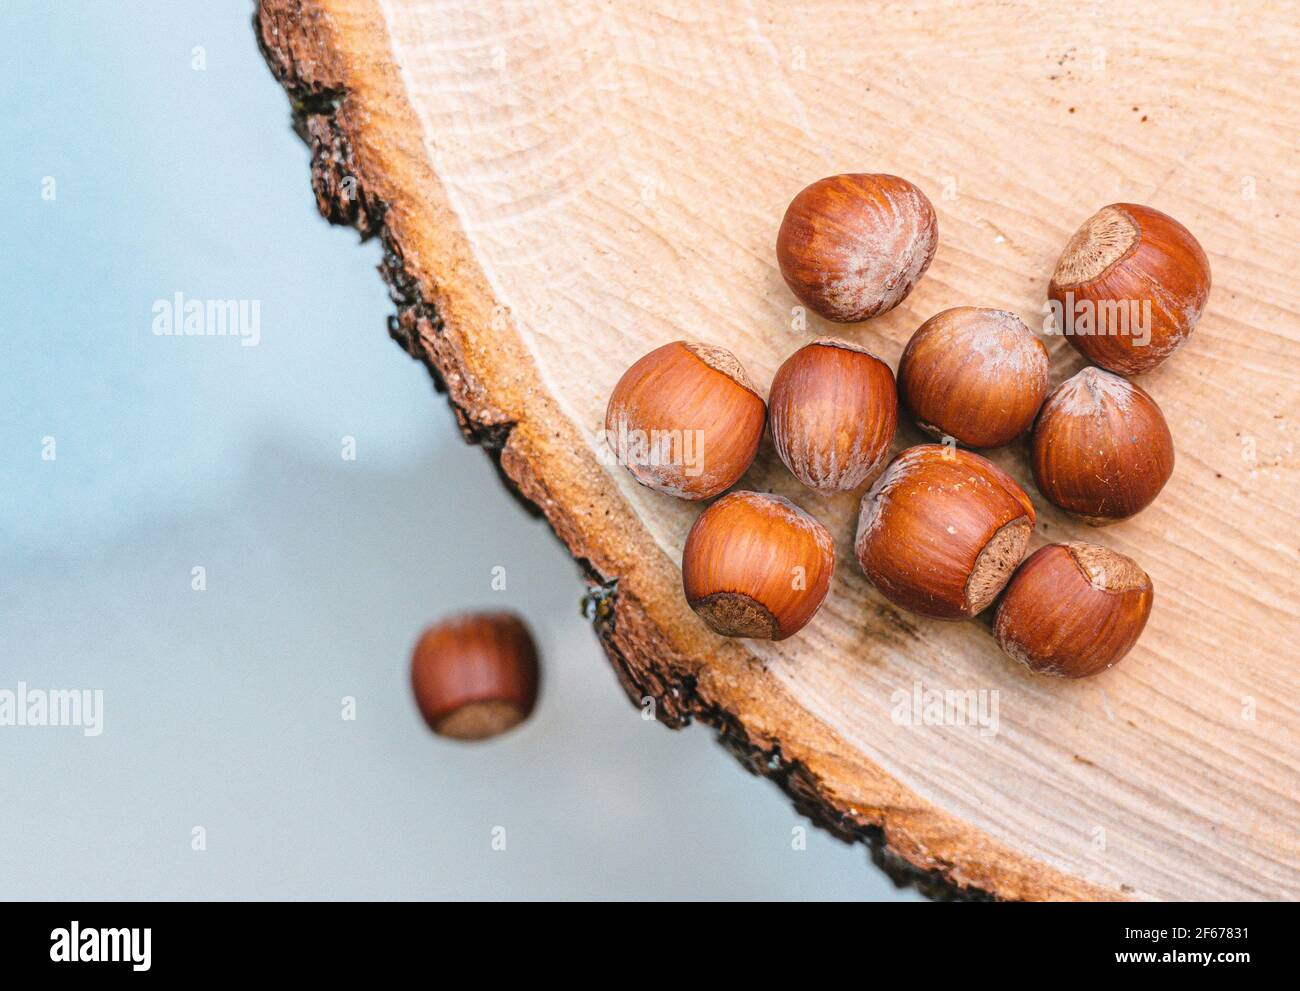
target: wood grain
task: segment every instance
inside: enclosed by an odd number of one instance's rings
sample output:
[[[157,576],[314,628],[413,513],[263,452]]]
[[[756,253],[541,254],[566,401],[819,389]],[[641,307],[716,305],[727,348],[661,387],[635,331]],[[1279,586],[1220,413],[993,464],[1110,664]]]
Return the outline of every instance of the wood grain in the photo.
[[[539,508],[598,585],[597,626],[630,695],[652,697],[666,723],[706,718],[752,766],[777,778],[805,811],[844,835],[871,839],[886,862],[909,864],[959,888],[1010,898],[1294,898],[1300,896],[1300,604],[1296,434],[1300,405],[1300,282],[1297,278],[1300,17],[1290,4],[1259,12],[1230,3],[890,4],[451,2],[444,0],[262,0],[257,28],[271,68],[289,89],[314,152],[313,183],[325,215],[383,237],[399,312],[393,333],[443,381],[467,435],[492,447],[510,484]],[[1202,240],[1215,275],[1207,313],[1186,347],[1141,383],[1162,405],[1178,448],[1174,477],[1154,505],[1133,520],[1096,532],[1057,513],[1033,490],[1023,445],[993,455],[1034,496],[1041,515],[1035,542],[1095,538],[1140,562],[1156,583],[1154,612],[1139,646],[1117,669],[1080,684],[1035,678],[1003,658],[981,623],[941,624],[898,613],[869,586],[852,559],[855,495],[817,496],[791,478],[766,442],[741,486],[780,493],[820,518],[835,534],[839,564],[825,608],[801,634],[776,646],[714,638],[682,602],[678,561],[697,507],[642,489],[602,452],[604,402],[623,369],[647,350],[677,338],[706,340],[732,349],[761,384],[796,347],[828,332],[852,338],[894,365],[910,333],[935,311],[964,304],[1010,309],[1038,329],[1053,263],[1075,227],[1102,204],[1141,202],[1176,216]],[[786,203],[809,180],[844,170],[906,175],[930,195],[939,215],[940,246],[928,274],[903,304],[882,318],[844,329],[801,314],[777,272],[772,244]],[[994,693],[997,732],[966,725],[909,725],[900,712],[916,688]],[[1065,342],[1052,338],[1053,385],[1082,366]],[[904,426],[897,447],[922,440]]]

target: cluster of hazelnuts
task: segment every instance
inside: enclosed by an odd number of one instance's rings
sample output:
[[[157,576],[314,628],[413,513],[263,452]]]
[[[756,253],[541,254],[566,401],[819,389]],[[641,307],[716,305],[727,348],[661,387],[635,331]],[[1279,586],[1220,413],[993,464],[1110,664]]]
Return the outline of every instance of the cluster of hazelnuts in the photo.
[[[916,331],[902,354],[896,379],[888,365],[856,343],[818,338],[788,357],[771,382],[767,403],[733,354],[718,346],[677,341],[649,353],[630,367],[613,390],[607,411],[606,434],[639,482],[679,498],[705,501],[726,492],[749,468],[769,422],[777,454],[796,478],[819,493],[850,491],[876,479],[862,499],[854,551],[867,578],[889,601],[921,615],[952,621],[972,617],[999,599],[992,630],[1004,651],[1036,672],[1067,677],[1088,676],[1116,664],[1136,642],[1152,609],[1152,582],[1130,558],[1089,542],[1051,543],[1021,562],[1037,518],[1031,500],[1011,477],[981,456],[956,446],[987,449],[1005,445],[1031,429],[1031,465],[1037,487],[1047,500],[1094,526],[1129,518],[1152,502],[1173,472],[1173,445],[1164,417],[1152,397],[1125,377],[1151,370],[1187,339],[1205,305],[1210,285],[1209,261],[1192,235],[1175,220],[1149,208],[1121,203],[1100,210],[1073,235],[1057,266],[1048,295],[1065,312],[1092,316],[1090,331],[1066,338],[1092,363],[1049,394],[1048,351],[1016,315],[1000,310],[958,306],[933,316]],[[777,258],[785,281],[802,303],[833,322],[863,321],[897,307],[928,268],[937,247],[937,223],[931,202],[914,184],[891,175],[830,176],[806,188],[790,203],[777,239]],[[714,502],[698,517],[687,538],[682,563],[684,594],[692,609],[719,635],[781,640],[803,629],[826,599],[835,563],[834,542],[825,526],[783,497],[737,490]],[[428,725],[440,735],[469,740],[496,736],[526,719],[536,703],[540,673],[536,648],[525,623],[511,613],[470,613],[450,618],[426,630],[415,648],[411,670],[413,694]],[[649,457],[630,457],[617,443],[631,431],[652,438],[702,437],[699,459],[672,458],[652,443]],[[946,441],[905,449],[880,472],[895,435],[900,403],[922,431]],[[1147,307],[1141,337],[1113,325],[1131,316],[1130,305]]]
[[[1193,236],[1173,218],[1143,206],[1116,203],[1095,214],[1074,234],[1059,261],[1048,292],[1053,303],[1092,322],[1066,339],[1093,363],[1049,393],[1049,357],[1043,344],[1016,315],[1003,310],[958,306],[923,322],[904,349],[896,378],[888,365],[857,344],[834,338],[817,339],[792,354],[775,373],[766,402],[733,353],[713,345],[675,341],[632,364],[613,389],[606,416],[606,437],[700,438],[700,460],[665,457],[662,445],[650,443],[651,457],[619,456],[639,482],[688,501],[712,499],[730,488],[751,465],[767,423],[778,456],[800,482],[821,493],[853,490],[875,478],[862,499],[854,551],[867,578],[887,600],[916,614],[950,621],[972,617],[997,601],[993,633],[1005,653],[1038,673],[1081,678],[1111,667],[1130,650],[1145,626],[1153,600],[1152,582],[1136,561],[1094,543],[1048,544],[1022,562],[1037,518],[1030,498],[1008,474],[968,448],[998,448],[1028,431],[1035,484],[1047,501],[1097,527],[1130,517],[1150,504],[1173,473],[1173,444],[1164,416],[1150,395],[1125,377],[1153,369],[1187,339],[1205,306],[1210,286],[1209,260]],[[914,184],[890,175],[848,174],[815,181],[791,201],[776,240],[777,261],[786,283],[803,304],[829,320],[848,323],[872,318],[897,306],[927,270],[939,242],[934,206]],[[682,557],[683,588],[688,605],[720,635],[781,640],[802,629],[823,604],[835,566],[834,541],[823,523],[778,495],[735,490],[708,506],[691,526]],[[946,442],[909,447],[880,471],[894,438],[900,404],[921,430]],[[1128,318],[1141,322],[1141,333],[1125,332]]]

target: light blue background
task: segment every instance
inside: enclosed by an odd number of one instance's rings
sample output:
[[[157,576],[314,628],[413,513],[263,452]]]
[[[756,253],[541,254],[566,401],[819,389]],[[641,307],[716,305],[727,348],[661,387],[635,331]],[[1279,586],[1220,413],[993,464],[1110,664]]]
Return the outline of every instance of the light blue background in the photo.
[[[578,571],[551,533],[512,503],[483,454],[464,445],[425,371],[388,340],[383,322],[393,308],[375,268],[380,249],[318,218],[308,183],[308,152],[290,130],[288,100],[257,53],[247,3],[4,3],[0,8],[0,182],[5,238],[0,247],[0,688],[91,688],[105,691],[104,735],[88,739],[76,728],[0,727],[0,898],[902,898],[858,849],[809,828],[806,851],[793,850],[793,829],[806,825],[772,785],[746,775],[700,728],[675,734],[641,718],[622,693],[578,609]],[[458,607],[516,608],[533,623],[546,664],[543,702],[532,721],[513,735],[478,747],[441,742],[423,730],[406,691],[407,652],[421,626]],[[151,331],[151,305],[179,291],[189,297],[261,300],[261,345],[249,349],[230,338],[157,338]],[[506,567],[507,591],[490,590],[491,568]],[[191,591],[193,567],[207,568],[208,590]],[[342,697],[357,698],[358,720],[341,719]],[[357,461],[341,458],[342,437],[356,437]],[[193,826],[207,830],[207,850],[191,850]],[[493,827],[506,827],[506,851],[491,850]],[[57,460],[41,460],[43,437],[55,438]],[[192,69],[195,46],[204,48],[206,69]],[[41,198],[45,177],[55,180],[55,199]]]

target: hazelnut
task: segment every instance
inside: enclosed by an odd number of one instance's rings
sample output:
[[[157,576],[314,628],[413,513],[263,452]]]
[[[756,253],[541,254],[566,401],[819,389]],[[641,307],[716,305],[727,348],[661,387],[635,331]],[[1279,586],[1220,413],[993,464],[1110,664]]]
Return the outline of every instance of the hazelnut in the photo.
[[[842,174],[818,180],[797,194],[788,207],[777,237],[777,259],[783,278],[798,299],[821,316],[837,322],[857,322],[888,311],[904,299],[929,266],[937,245],[937,221],[933,206],[923,192],[906,179],[884,174]]]
[[[683,586],[688,605],[716,632],[724,636],[782,640],[799,631],[819,609],[827,593],[835,562],[833,540],[825,526],[781,496],[745,491],[729,493],[700,514],[687,536],[682,563]]]
[[[1050,502],[1096,527],[1131,517],[1152,502],[1173,473],[1174,449],[1168,426],[1155,400],[1130,380],[1088,366],[1056,388],[1043,404],[1031,440],[1031,464],[1037,487]]]
[[[821,338],[796,351],[778,368],[769,393],[771,428],[776,451],[789,470],[805,485],[824,493],[858,488],[879,466],[893,441],[897,422],[897,395],[892,371],[888,365],[862,347],[832,338]]]
[[[1116,204],[1105,207],[1086,221],[1072,237],[1059,260],[1048,290],[1055,322],[1073,346],[1090,361],[1113,372],[1132,376],[1152,370],[1187,340],[1203,312],[1211,286],[1210,263],[1199,243],[1183,225],[1162,212],[1134,204]]]
[[[709,499],[730,487],[747,470],[755,455],[764,429],[766,406],[737,359],[727,350],[711,345],[678,341],[659,348],[640,358],[622,375],[609,400],[606,417],[606,438],[621,463],[643,484],[664,493],[688,500]]]
[[[1152,607],[1153,587],[1150,578],[1132,559],[1103,547],[1088,543],[1075,542],[1043,546],[1026,560],[1012,578],[994,616],[994,635],[1004,652],[1037,673],[1069,678],[1087,677],[1114,666],[1132,648],[1145,626]]]
[[[939,619],[963,619],[979,613],[995,599],[1022,558],[1037,518],[1030,500],[1012,478],[983,457],[964,450],[938,445],[919,445],[901,452],[862,499],[855,549],[865,575],[888,600],[915,613]]]
[[[922,430],[936,437],[950,436],[965,446],[988,449],[1006,444],[1030,428],[1048,388],[1049,359],[1044,345],[1015,314],[1002,310],[963,306],[942,311],[923,323],[907,344],[899,363],[898,380],[901,401]]]
[[[424,631],[414,650],[411,669],[411,684],[418,707],[428,726],[438,735],[465,740],[479,740],[503,733],[524,720],[532,712],[538,692],[539,668],[535,647],[528,629],[519,618],[506,612],[465,613],[445,620]]]

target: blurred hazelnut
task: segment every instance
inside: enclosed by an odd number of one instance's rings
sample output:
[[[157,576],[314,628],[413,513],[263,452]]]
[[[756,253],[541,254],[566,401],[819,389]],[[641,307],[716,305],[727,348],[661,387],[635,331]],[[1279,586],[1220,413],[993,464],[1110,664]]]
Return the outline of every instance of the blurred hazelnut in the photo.
[[[513,614],[497,612],[465,613],[437,623],[424,632],[414,650],[411,671],[412,688],[419,709],[429,727],[439,735],[465,740],[478,740],[504,733],[528,717],[536,702],[539,678],[538,660],[532,637],[523,622]]]

